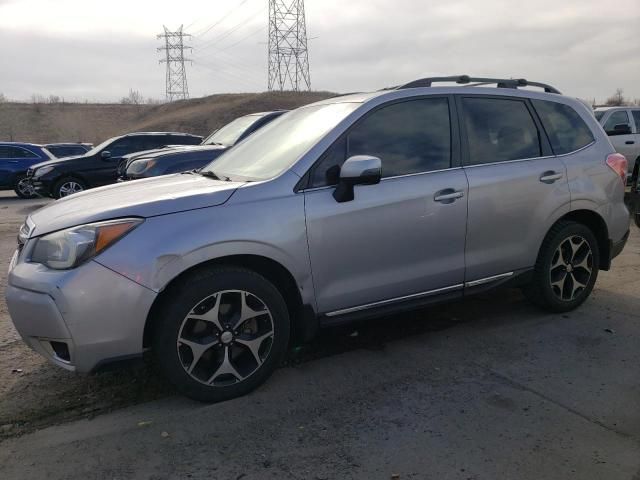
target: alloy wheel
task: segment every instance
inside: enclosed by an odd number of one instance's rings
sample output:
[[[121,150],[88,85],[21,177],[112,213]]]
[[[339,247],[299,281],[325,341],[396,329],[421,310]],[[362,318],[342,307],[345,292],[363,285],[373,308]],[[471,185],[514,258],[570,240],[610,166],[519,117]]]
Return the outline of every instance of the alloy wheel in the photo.
[[[549,274],[551,287],[553,292],[556,297],[563,301],[571,301],[577,298],[582,291],[586,289],[593,273],[593,254],[590,244],[581,236],[577,235],[573,235],[562,241],[554,253]]]
[[[64,197],[83,191],[84,189],[82,185],[74,181],[67,181],[60,186],[59,193],[59,197]]]
[[[24,178],[20,180],[19,180],[16,186],[19,191],[22,195],[26,197],[30,197],[35,196],[35,190],[32,184],[25,178]]]
[[[265,303],[255,295],[242,290],[225,290],[214,293],[196,304],[183,321],[179,330],[176,347],[180,362],[186,373],[199,382],[211,386],[226,386],[241,382],[257,371],[270,354],[274,333],[274,325],[272,315]]]

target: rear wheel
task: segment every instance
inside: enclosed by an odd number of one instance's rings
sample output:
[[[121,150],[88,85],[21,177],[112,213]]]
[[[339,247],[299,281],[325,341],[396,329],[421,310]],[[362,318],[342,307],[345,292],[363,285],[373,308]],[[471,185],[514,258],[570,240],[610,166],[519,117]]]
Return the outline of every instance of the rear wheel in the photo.
[[[153,341],[154,355],[162,371],[181,393],[194,399],[207,402],[216,402],[241,396],[253,390],[267,379],[279,364],[285,353],[289,338],[289,317],[285,302],[278,290],[262,276],[250,270],[233,267],[215,267],[187,277],[176,287],[166,293],[165,302],[158,318]]]
[[[584,302],[591,292],[598,276],[599,254],[597,240],[589,228],[579,223],[570,221],[562,221],[555,225],[548,233],[541,248],[534,270],[534,275],[531,283],[525,289],[526,296],[535,304],[550,311],[561,312],[572,310]]]
[[[14,190],[17,195],[21,198],[25,199],[29,199],[37,197],[34,187],[23,174],[16,179],[14,186]]]
[[[83,191],[87,188],[86,184],[82,180],[75,178],[71,177],[67,177],[58,181],[55,185],[53,191],[54,198],[58,199]]]

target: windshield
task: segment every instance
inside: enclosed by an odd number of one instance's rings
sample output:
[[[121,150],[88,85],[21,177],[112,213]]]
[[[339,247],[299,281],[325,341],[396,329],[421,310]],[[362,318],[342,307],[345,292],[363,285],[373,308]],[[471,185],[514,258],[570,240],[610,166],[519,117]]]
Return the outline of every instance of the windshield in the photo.
[[[605,111],[596,111],[594,113],[595,117],[599,122],[604,115]]]
[[[202,145],[210,145],[219,144],[229,147],[234,145],[242,134],[257,121],[263,116],[259,115],[248,115],[236,119],[218,130],[212,134],[202,142]]]
[[[96,154],[101,150],[114,141],[116,137],[112,138],[110,138],[106,140],[100,144],[96,146],[89,151],[81,155],[87,155],[87,156]]]
[[[350,113],[358,107],[361,103],[336,103],[303,107],[285,114],[264,127],[205,167],[203,171],[213,172],[220,177],[240,177],[255,180],[263,180],[275,177],[296,162],[303,154]]]

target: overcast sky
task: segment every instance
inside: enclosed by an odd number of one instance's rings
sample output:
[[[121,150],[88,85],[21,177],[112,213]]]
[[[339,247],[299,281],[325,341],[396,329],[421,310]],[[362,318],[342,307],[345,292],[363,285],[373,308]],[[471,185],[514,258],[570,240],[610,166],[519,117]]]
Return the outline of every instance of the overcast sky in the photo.
[[[463,73],[488,76],[524,78],[550,83],[569,95],[602,101],[620,87],[629,98],[640,98],[640,0],[528,0],[306,0],[306,9],[312,89],[345,92],[375,89],[426,76]],[[117,101],[133,87],[147,97],[163,98],[165,85],[164,65],[158,64],[160,40],[155,38],[164,24],[171,29],[183,24],[192,35],[193,63],[187,66],[191,97],[223,92],[265,91],[267,79],[267,0],[0,0],[0,92],[11,99],[26,100],[33,94],[62,96],[70,100]]]

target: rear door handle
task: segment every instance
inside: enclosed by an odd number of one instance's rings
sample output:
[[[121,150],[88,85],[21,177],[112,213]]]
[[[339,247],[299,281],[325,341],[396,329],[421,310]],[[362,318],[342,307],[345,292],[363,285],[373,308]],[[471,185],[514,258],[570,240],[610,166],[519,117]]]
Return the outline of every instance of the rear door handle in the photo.
[[[625,141],[625,144],[630,145],[631,145],[635,144],[635,141],[631,140],[627,141]]]
[[[451,188],[448,189],[445,189],[438,192],[434,195],[434,201],[444,203],[451,203],[457,199],[464,196],[464,191],[457,191]]]
[[[539,178],[540,182],[550,184],[555,182],[563,177],[563,173],[558,173],[554,171],[546,171]]]

